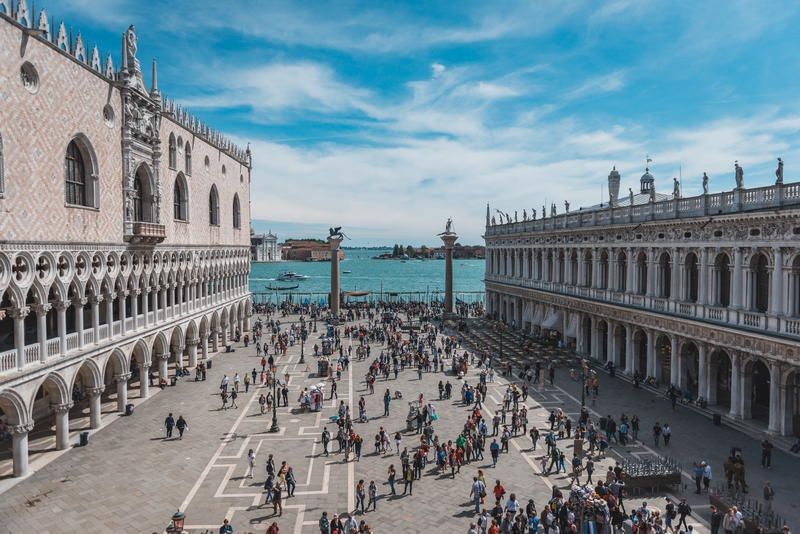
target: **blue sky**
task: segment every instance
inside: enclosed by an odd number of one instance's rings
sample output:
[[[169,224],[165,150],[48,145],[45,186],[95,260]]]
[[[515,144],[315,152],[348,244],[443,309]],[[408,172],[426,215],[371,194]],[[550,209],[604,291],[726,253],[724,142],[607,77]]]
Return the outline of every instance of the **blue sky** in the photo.
[[[666,193],[682,171],[684,196],[699,193],[702,174],[708,172],[712,192],[734,188],[733,160],[742,164],[748,188],[773,183],[777,156],[786,161],[786,181],[798,181],[800,128],[799,2],[651,2],[647,1],[455,2],[257,2],[48,0],[44,3],[47,12],[119,58],[120,34],[132,23],[136,25],[142,64],[158,58],[160,88],[208,123],[254,150],[251,215],[257,230],[273,229],[282,237],[324,237],[328,226],[342,226],[355,245],[407,243],[435,245],[448,216],[453,218],[461,243],[480,244],[487,204],[509,213],[569,201],[573,208],[598,203],[608,174],[615,165],[622,175],[622,192],[637,185],[649,154],[657,188]]]

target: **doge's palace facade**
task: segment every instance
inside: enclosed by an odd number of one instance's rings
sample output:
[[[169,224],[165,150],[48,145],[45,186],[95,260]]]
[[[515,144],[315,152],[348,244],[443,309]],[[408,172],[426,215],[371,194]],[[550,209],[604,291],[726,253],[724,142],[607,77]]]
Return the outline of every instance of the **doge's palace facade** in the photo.
[[[55,448],[66,449],[70,441],[70,418],[87,411],[92,429],[101,425],[101,402],[111,399],[121,411],[132,397],[149,397],[148,373],[165,379],[175,365],[194,367],[239,331],[249,330],[249,192],[251,155],[159,93],[155,60],[148,87],[137,54],[137,37],[132,25],[122,36],[121,56],[116,62],[60,23],[57,27],[44,11],[32,13],[26,0],[0,0],[0,323],[0,416],[12,438],[13,476],[24,476],[28,469],[28,436],[38,425],[55,426]]]
[[[534,334],[559,339],[582,354],[604,362],[611,361],[625,373],[654,378],[665,386],[672,383],[729,415],[777,435],[800,434],[800,228],[800,183],[784,184],[781,163],[775,186],[745,189],[741,170],[732,191],[681,198],[677,181],[672,195],[656,194],[653,176],[647,171],[640,181],[641,191],[618,198],[620,175],[615,169],[609,176],[609,203],[555,215],[555,204],[547,217],[519,218],[501,214],[499,223],[487,210],[485,239],[487,257],[485,278],[487,313],[511,326]]]

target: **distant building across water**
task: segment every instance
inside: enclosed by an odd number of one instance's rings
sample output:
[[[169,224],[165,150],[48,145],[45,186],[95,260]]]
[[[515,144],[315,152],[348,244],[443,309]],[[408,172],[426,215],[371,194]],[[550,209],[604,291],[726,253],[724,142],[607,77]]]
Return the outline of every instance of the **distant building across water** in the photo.
[[[267,234],[256,235],[254,230],[251,229],[251,262],[278,262],[282,261],[282,257],[277,236],[271,233],[271,229]]]

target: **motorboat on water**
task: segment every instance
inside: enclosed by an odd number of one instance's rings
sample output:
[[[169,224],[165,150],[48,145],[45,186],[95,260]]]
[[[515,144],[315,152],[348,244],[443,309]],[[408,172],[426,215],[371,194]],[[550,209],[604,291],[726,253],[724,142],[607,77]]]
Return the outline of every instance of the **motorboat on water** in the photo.
[[[343,274],[349,274],[352,272],[349,270],[343,270],[343,272],[342,270]]]
[[[302,281],[308,278],[306,275],[299,274],[293,271],[283,270],[276,278],[277,281]]]

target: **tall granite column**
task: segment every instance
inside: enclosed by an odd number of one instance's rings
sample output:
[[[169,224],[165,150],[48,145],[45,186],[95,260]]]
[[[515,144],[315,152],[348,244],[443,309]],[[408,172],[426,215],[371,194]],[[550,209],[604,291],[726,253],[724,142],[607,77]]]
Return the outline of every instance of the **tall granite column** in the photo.
[[[339,260],[339,247],[343,237],[332,237],[334,236],[328,238],[331,248],[331,284],[330,305],[331,313],[334,317],[338,317],[340,313],[340,283]]]
[[[446,254],[445,292],[445,306],[444,313],[446,317],[454,312],[453,285],[453,247],[457,239],[457,235],[452,232],[447,232],[439,235],[444,242]]]

